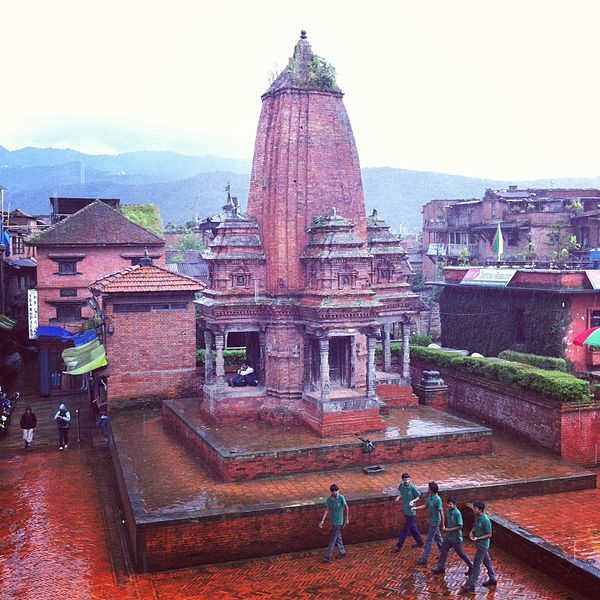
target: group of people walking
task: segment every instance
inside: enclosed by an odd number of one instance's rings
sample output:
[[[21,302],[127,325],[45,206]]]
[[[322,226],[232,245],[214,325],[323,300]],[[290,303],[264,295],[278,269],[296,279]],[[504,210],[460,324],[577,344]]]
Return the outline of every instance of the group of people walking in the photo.
[[[480,573],[482,564],[486,567],[488,578],[482,585],[489,588],[497,585],[496,576],[489,553],[490,541],[492,534],[492,524],[485,512],[485,502],[478,500],[473,503],[474,523],[468,538],[475,543],[475,553],[472,561],[463,548],[463,519],[455,496],[449,496],[446,501],[446,509],[444,513],[442,500],[438,493],[439,487],[436,482],[429,482],[427,498],[419,505],[421,494],[411,482],[409,472],[404,472],[395,500],[402,503],[404,518],[404,524],[397,542],[391,551],[400,552],[409,534],[415,541],[414,547],[422,548],[422,554],[416,562],[420,565],[426,565],[435,541],[440,551],[438,562],[432,573],[437,575],[445,573],[446,562],[451,548],[465,563],[467,580],[461,589],[466,592],[474,592]],[[338,558],[346,558],[346,553],[341,534],[342,528],[350,522],[348,503],[335,483],[330,486],[330,494],[325,503],[325,512],[319,526],[323,527],[330,511],[332,526],[327,554],[323,557],[323,562],[331,562],[336,544],[339,553]],[[427,509],[429,526],[425,542],[416,525],[416,511]]]
[[[68,450],[69,432],[71,417],[70,413],[65,404],[60,404],[58,409],[53,418],[57,425],[59,441],[59,451]],[[28,450],[32,449],[34,433],[37,426],[37,417],[33,411],[31,406],[27,406],[20,420],[20,426],[22,433],[24,448]]]

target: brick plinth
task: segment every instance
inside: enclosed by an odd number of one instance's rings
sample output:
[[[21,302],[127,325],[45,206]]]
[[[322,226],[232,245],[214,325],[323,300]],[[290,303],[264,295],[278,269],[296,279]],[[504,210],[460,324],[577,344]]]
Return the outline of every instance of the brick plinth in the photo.
[[[211,422],[217,424],[236,423],[249,419],[257,419],[261,408],[266,400],[265,389],[251,387],[243,388],[226,388],[219,390],[214,386],[204,386],[200,408],[203,415]]]
[[[376,389],[378,397],[386,403],[387,407],[398,408],[414,407],[418,405],[418,397],[414,394],[411,386],[404,386],[391,384],[389,385],[378,385]]]
[[[225,447],[211,437],[210,433],[201,428],[173,403],[168,401],[163,403],[163,417],[165,425],[185,444],[200,454],[204,463],[213,475],[224,481],[246,480],[266,476],[325,470],[335,470],[352,466],[367,466],[374,461],[386,464],[445,457],[470,455],[477,456],[491,451],[491,432],[484,428],[433,435],[415,435],[375,442],[375,453],[370,456],[362,452],[362,442],[353,436],[342,442],[333,444],[329,441],[320,446],[313,446],[280,450],[265,449],[260,451],[244,451]],[[348,417],[343,417],[340,422],[343,429]]]

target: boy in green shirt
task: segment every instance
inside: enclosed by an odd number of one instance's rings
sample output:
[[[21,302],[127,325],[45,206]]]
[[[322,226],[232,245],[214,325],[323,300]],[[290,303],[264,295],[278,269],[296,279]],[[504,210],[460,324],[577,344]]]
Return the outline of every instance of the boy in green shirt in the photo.
[[[452,496],[447,499],[447,504],[445,528],[443,526],[442,531],[445,535],[441,549],[441,553],[437,568],[432,571],[435,574],[443,574],[445,571],[445,565],[449,551],[453,547],[460,558],[467,564],[468,568],[467,575],[470,575],[473,565],[471,561],[465,552],[462,544],[463,538],[462,532],[463,522],[462,516],[457,506],[457,502],[456,497]]]
[[[470,533],[470,539],[476,543],[476,550],[473,562],[473,566],[468,581],[460,590],[471,592],[475,591],[475,584],[479,576],[482,562],[485,565],[489,579],[482,584],[486,587],[492,587],[497,585],[496,577],[489,553],[490,540],[492,536],[492,527],[490,519],[484,514],[485,506],[485,502],[477,500],[473,504],[473,510],[475,519],[473,528]]]
[[[330,489],[331,495],[327,499],[325,503],[325,512],[321,521],[318,527],[323,528],[327,515],[331,511],[332,526],[327,554],[323,558],[323,562],[327,563],[331,560],[335,546],[337,543],[339,554],[338,559],[345,558],[346,554],[341,534],[342,527],[349,524],[349,508],[344,496],[339,493],[339,487],[335,484],[331,484]],[[346,517],[344,520],[344,509],[346,512]]]
[[[444,524],[443,508],[441,499],[438,494],[439,486],[435,481],[428,484],[429,494],[426,503],[422,505],[413,507],[416,511],[424,508],[428,508],[429,518],[429,530],[422,556],[417,560],[417,564],[426,565],[434,540],[441,550],[442,540],[440,529]]]
[[[402,473],[402,483],[398,486],[399,495],[395,497],[395,501],[402,501],[405,520],[404,525],[396,545],[392,551],[399,552],[409,534],[414,537],[417,547],[423,547],[423,540],[419,532],[415,522],[415,511],[413,507],[414,502],[420,497],[420,494],[414,485],[411,484],[409,472]]]

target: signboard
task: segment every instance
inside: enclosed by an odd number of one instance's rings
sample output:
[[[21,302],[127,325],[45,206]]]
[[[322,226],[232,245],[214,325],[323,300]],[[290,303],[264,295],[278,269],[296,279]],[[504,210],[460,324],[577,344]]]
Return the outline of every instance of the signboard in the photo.
[[[442,243],[430,243],[427,252],[427,256],[446,256],[446,244]]]
[[[506,287],[516,273],[516,269],[482,268],[470,268],[460,283],[462,284],[499,287]]]
[[[37,339],[38,317],[38,291],[35,289],[28,289],[28,325],[29,339]]]
[[[585,270],[586,275],[591,285],[594,290],[600,290],[600,270]]]

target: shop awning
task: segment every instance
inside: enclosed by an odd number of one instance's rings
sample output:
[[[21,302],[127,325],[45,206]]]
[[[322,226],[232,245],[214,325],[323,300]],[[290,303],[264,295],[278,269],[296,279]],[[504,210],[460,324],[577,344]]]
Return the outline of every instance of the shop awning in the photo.
[[[62,354],[67,370],[63,373],[71,375],[79,375],[87,373],[105,366],[108,364],[106,357],[106,352],[104,346],[96,339],[86,344],[78,347],[65,349]]]
[[[5,315],[1,314],[0,315],[0,329],[10,330],[14,328],[17,322],[17,321]]]

